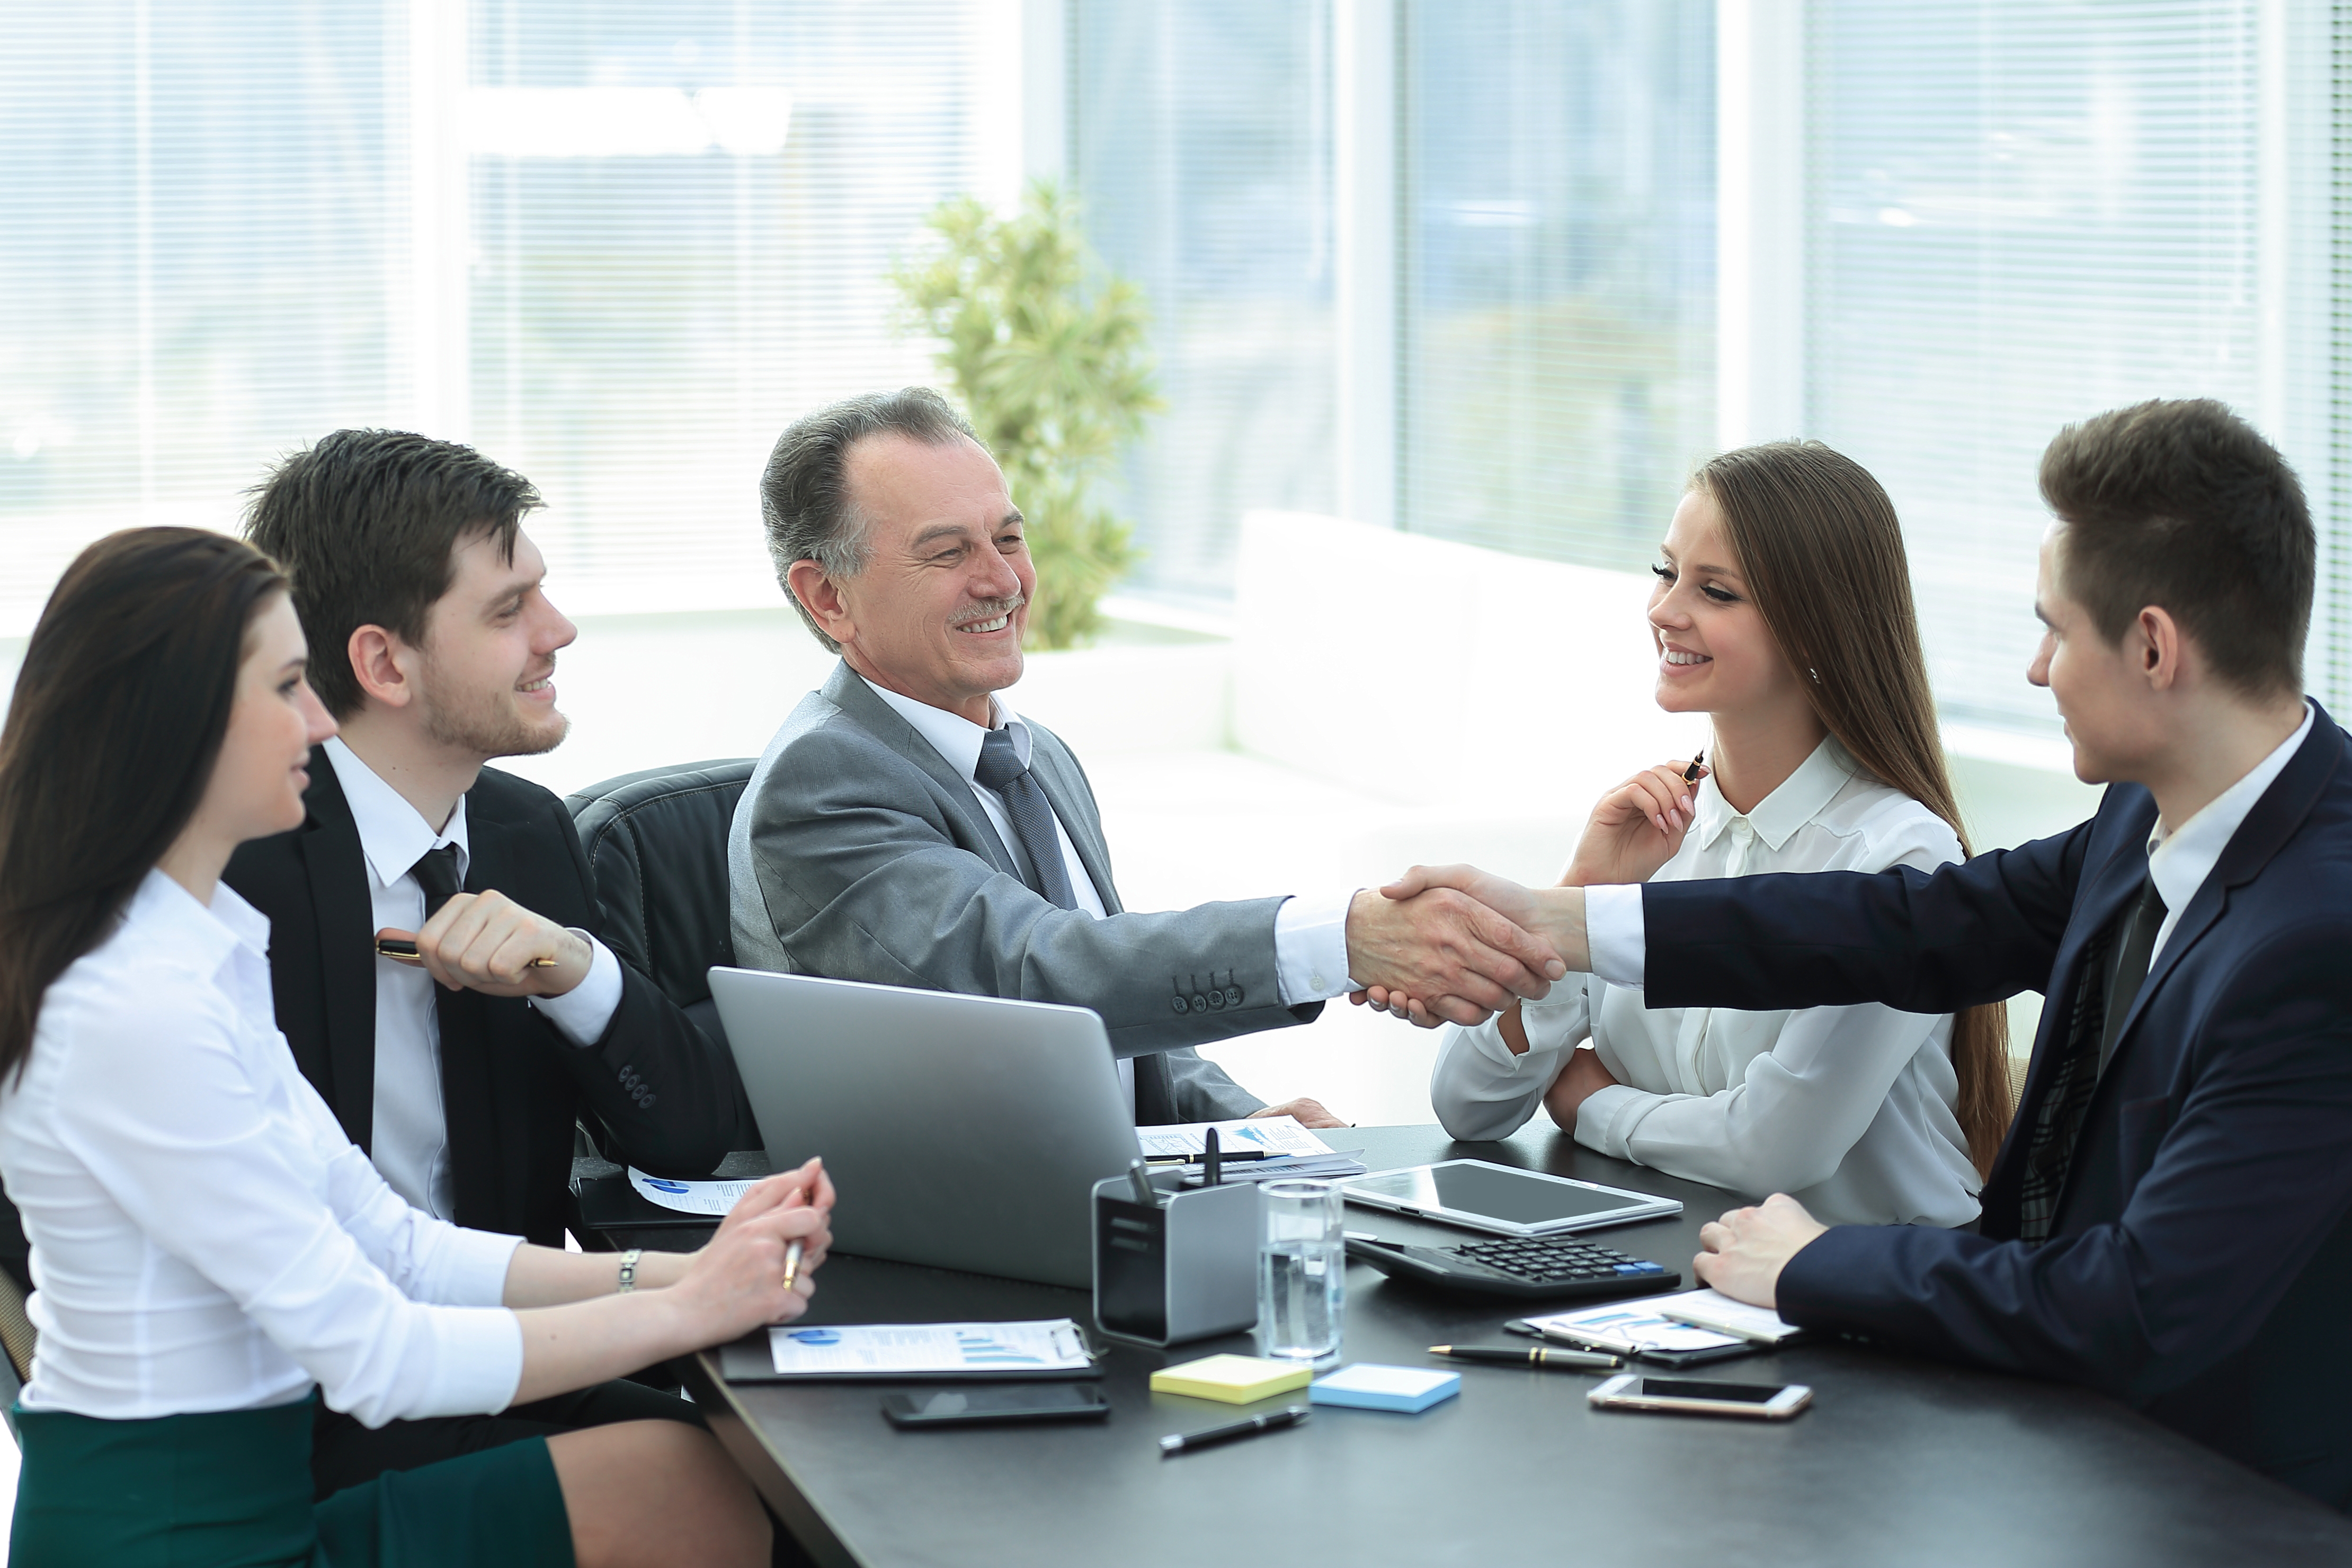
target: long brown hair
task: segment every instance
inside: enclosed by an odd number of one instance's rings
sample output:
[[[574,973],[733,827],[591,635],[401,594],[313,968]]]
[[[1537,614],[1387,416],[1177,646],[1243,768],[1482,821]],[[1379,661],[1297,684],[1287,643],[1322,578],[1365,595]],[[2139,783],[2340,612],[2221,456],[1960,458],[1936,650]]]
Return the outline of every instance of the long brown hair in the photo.
[[[226,732],[252,617],[288,581],[269,558],[237,540],[190,528],[145,528],[116,532],[83,550],[58,582],[29,640],[0,740],[0,1083],[22,1072],[47,988],[109,934],[144,876],[172,846],[200,804]]]
[[[1970,851],[1948,770],[1918,632],[1906,555],[1896,512],[1885,491],[1862,466],[1818,441],[1779,441],[1724,452],[1698,468],[1691,487],[1715,501],[1756,604],[1783,655],[1805,679],[1812,707],[1830,733],[1874,777],[1924,805],[1953,828],[1964,855]],[[2007,1009],[1998,1003],[1966,1008],[1955,1016],[1950,1052],[1958,1087],[1957,1115],[1980,1177],[1989,1172],[2015,1110],[2009,1079]]]

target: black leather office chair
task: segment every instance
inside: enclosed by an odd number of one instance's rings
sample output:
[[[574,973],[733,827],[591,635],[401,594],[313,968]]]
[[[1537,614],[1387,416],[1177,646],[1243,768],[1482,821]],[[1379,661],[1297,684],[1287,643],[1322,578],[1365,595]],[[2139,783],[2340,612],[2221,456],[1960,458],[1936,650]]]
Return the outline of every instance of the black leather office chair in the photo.
[[[565,798],[590,863],[605,921],[604,938],[618,958],[647,975],[722,1047],[728,1042],[707,980],[709,967],[733,964],[727,846],[734,811],[755,764],[753,759],[724,759],[644,770],[599,782]],[[591,1251],[617,1245],[608,1231],[637,1222],[666,1218],[629,1193],[618,1168],[602,1157],[583,1126],[573,1164],[572,1232]],[[730,1176],[761,1173],[767,1168],[754,1121],[738,1084],[739,1153],[730,1154],[717,1173]]]
[[[606,919],[605,940],[617,957],[654,980],[706,1032],[724,1045],[725,1037],[706,975],[710,966],[732,964],[727,843],[735,808],[755,764],[753,759],[726,759],[646,770],[606,780],[571,795],[566,801],[585,849]]]

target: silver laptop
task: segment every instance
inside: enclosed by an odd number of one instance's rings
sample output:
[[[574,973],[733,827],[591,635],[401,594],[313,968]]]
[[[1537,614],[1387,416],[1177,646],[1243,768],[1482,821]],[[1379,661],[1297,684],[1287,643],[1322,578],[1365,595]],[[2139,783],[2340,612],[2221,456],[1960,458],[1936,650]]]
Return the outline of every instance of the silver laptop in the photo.
[[[1100,1017],[1087,1009],[715,966],[709,973],[714,998],[770,1159],[780,1171],[822,1154],[840,1194],[833,1223],[834,1247],[845,1253],[1080,1288],[1091,1284],[1091,1191],[1097,1181],[1122,1174],[1140,1150]]]

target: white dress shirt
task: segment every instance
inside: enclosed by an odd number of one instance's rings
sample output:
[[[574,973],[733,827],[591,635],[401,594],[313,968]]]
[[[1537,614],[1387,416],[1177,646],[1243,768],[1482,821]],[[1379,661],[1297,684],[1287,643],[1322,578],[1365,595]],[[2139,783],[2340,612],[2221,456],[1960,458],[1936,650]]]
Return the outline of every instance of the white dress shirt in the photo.
[[[1336,997],[1357,988],[1348,977],[1344,923],[1354,889],[1336,898],[1286,899],[1277,911],[1275,935],[1278,988],[1285,1005]],[[965,781],[1009,851],[1018,843],[1003,795],[976,782],[976,772],[987,730],[960,716],[866,680],[867,687],[908,721]],[[1106,918],[1107,907],[1056,812],[1055,818],[1057,840],[1077,907],[1095,918]],[[992,728],[1006,730],[1023,766],[1031,763],[1032,742],[1029,728],[998,696],[991,698]],[[1122,1058],[1118,1065],[1122,1085],[1132,1106],[1134,1088],[1132,1062]]]
[[[436,984],[427,971],[378,956],[375,961],[373,1108],[370,1138],[371,1156],[394,1191],[436,1217],[448,1218],[454,1210],[439,1055]],[[445,845],[457,847],[457,874],[461,886],[470,862],[466,801],[461,795],[446,826],[436,833],[410,803],[336,736],[324,744],[354,820],[368,869],[373,926],[415,931],[425,922],[425,892],[411,872],[420,857]],[[622,998],[623,982],[616,957],[586,932],[577,931],[594,950],[589,975],[562,996],[530,999],[574,1046],[592,1046],[602,1037]]]
[[[2160,816],[2147,840],[2150,876],[2168,910],[2149,955],[2152,966],[2179,922],[2183,911],[2210,876],[2248,814],[2308,737],[2315,713],[2306,700],[2303,720],[2292,734],[2252,769],[2178,827],[2167,833]]]
[[[1616,1082],[1583,1101],[1573,1133],[1579,1142],[1607,1154],[1753,1196],[1787,1191],[1828,1222],[1964,1224],[1978,1214],[1978,1180],[1956,1112],[1958,1083],[1949,1058],[1951,1016],[1907,1014],[1877,1005],[1765,1013],[1702,1008],[1649,1010],[1639,989],[1599,973],[1559,981],[1546,1002],[1522,1004],[1529,1051],[1514,1057],[1495,1021],[1473,1029],[1448,1028],[1431,1089],[1438,1118],[1457,1139],[1505,1137],[1529,1119],[1577,1047],[1588,1038]],[[1777,871],[1928,869],[1960,858],[1956,833],[1925,806],[1866,774],[1835,740],[1826,740],[1780,787],[1746,815],[1733,810],[1710,776],[1695,790],[1696,822],[1654,880],[1696,879]]]
[[[522,1339],[516,1315],[498,1305],[518,1238],[463,1230],[421,1214],[387,1185],[300,1073],[274,1022],[265,919],[223,883],[209,910],[159,870],[145,877],[113,934],[49,986],[22,1079],[0,1087],[0,1169],[32,1245],[31,1319],[40,1337],[24,1405],[117,1420],[285,1405],[320,1384],[328,1405],[374,1426],[393,1418],[494,1412],[510,1403],[522,1372]]]

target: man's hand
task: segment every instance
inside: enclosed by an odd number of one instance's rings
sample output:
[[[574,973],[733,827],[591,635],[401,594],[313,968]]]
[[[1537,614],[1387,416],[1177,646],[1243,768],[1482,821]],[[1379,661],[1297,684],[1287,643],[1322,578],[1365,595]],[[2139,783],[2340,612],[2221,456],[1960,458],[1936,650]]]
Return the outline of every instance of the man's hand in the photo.
[[[1593,810],[1561,884],[1565,886],[1644,883],[1677,851],[1696,817],[1695,784],[1683,778],[1689,763],[1671,762],[1636,774],[1605,795]],[[1697,772],[1702,778],[1708,772],[1702,763]]]
[[[1761,1205],[1733,1210],[1701,1228],[1702,1251],[1694,1258],[1693,1272],[1701,1281],[1726,1295],[1752,1305],[1776,1310],[1777,1281],[1786,1263],[1828,1228],[1813,1219],[1801,1204],[1784,1194],[1774,1194]]]
[[[1475,1025],[1517,996],[1539,1000],[1568,969],[1553,948],[1472,895],[1447,885],[1401,897],[1392,889],[1360,890],[1351,902],[1345,931],[1350,976],[1413,998],[1430,998],[1429,1010],[1450,1021]],[[1501,889],[1517,887],[1501,879],[1488,879]]]
[[[1601,1062],[1597,1050],[1581,1047],[1570,1053],[1568,1061],[1545,1094],[1544,1104],[1557,1125],[1573,1135],[1582,1103],[1598,1090],[1619,1083]]]
[[[556,996],[572,991],[587,978],[593,957],[593,948],[569,929],[546,920],[495,890],[478,894],[461,892],[452,897],[415,937],[421,963],[438,983],[453,990],[468,989],[497,996]],[[534,965],[539,959],[552,959],[552,964]]]
[[[1467,865],[1432,868],[1416,866],[1378,891],[1386,899],[1409,905],[1448,889],[1465,895],[1535,943],[1539,950],[1563,960],[1544,971],[1553,980],[1572,969],[1589,968],[1582,890],[1577,888],[1534,889]],[[1383,975],[1350,995],[1351,1003],[1370,1005],[1426,1028],[1445,1021],[1475,1026],[1510,1003],[1465,992],[1436,991]],[[1355,910],[1351,909],[1349,926],[1351,976],[1365,981],[1365,970],[1354,964]],[[1517,995],[1539,1001],[1542,994],[1519,991]]]
[[[1291,1116],[1303,1127],[1312,1129],[1341,1128],[1349,1125],[1335,1116],[1314,1099],[1302,1097],[1278,1105],[1269,1105],[1249,1114],[1249,1119]]]

